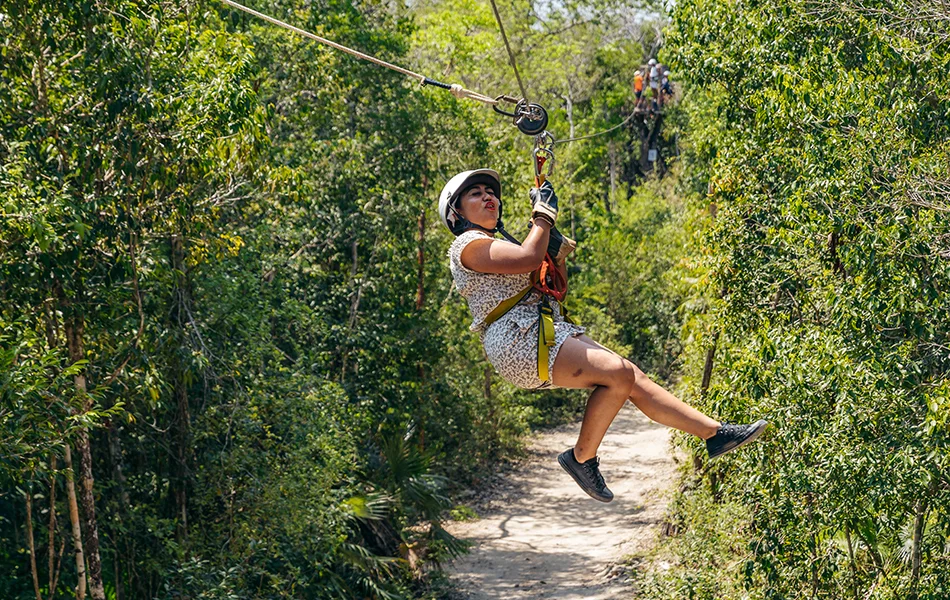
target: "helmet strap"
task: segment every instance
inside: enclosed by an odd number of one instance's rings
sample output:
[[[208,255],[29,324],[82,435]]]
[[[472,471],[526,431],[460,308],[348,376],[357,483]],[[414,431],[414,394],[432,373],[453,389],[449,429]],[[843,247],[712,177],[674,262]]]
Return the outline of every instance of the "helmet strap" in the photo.
[[[500,233],[506,240],[519,246],[522,244],[505,230],[501,217],[497,220],[496,228],[489,229],[473,223],[460,214],[453,204],[448,207],[456,216],[459,220],[459,235],[463,232],[470,229],[478,229],[490,234]]]

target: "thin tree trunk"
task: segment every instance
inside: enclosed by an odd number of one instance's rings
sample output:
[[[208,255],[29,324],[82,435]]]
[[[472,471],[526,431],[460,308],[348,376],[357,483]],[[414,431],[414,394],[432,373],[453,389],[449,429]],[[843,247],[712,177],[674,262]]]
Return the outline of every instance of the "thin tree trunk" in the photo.
[[[380,236],[376,235],[368,260],[366,269],[353,293],[347,327],[347,339],[357,323],[362,294],[369,280],[370,270],[374,264],[380,240]],[[355,284],[357,280],[358,268],[358,242],[355,238],[352,243],[352,263],[351,274]],[[342,365],[340,383],[344,383],[347,370],[349,349],[344,346],[342,358]],[[354,373],[358,375],[359,365],[358,361],[354,366]]]
[[[486,360],[483,375],[483,392],[489,411],[489,421],[493,429],[495,426],[495,407],[492,398],[492,381],[493,367]]]
[[[707,350],[703,371],[700,391],[702,399],[706,397],[711,382],[711,378],[714,364],[714,359],[719,335],[718,331],[713,334],[712,344]]]
[[[26,530],[27,542],[30,559],[30,564],[32,579],[36,600],[43,600],[39,588],[39,580],[36,560],[36,556],[33,527],[32,506],[32,481],[27,490],[26,497]]]
[[[424,250],[426,221],[425,216],[425,208],[420,213],[418,219],[417,254],[417,281],[416,310],[421,311],[424,304],[424,277],[425,257]]]
[[[179,521],[178,533],[181,540],[188,539],[187,494],[187,486],[189,477],[190,451],[190,414],[188,390],[184,380],[184,370],[182,369],[175,381],[175,394],[177,405],[176,450],[176,477],[178,481],[175,492]]]
[[[611,207],[615,206],[616,200],[617,176],[617,151],[615,142],[611,140],[608,143],[609,178],[610,187],[609,190],[609,202]]]
[[[565,111],[569,126],[569,138],[575,137],[575,125],[573,115],[574,102],[573,101],[573,92],[570,77],[567,80],[567,94],[562,95],[562,97],[565,101]]]
[[[60,546],[57,555],[56,565],[54,571],[51,571],[51,576],[49,594],[50,594],[48,600],[54,600],[56,594],[56,590],[58,585],[58,581],[61,571],[62,558],[66,542],[64,538],[60,542]]]
[[[175,425],[172,432],[174,448],[174,477],[173,492],[178,519],[177,536],[179,541],[187,539],[188,529],[187,506],[187,495],[190,459],[190,409],[186,371],[186,367],[176,354],[173,361],[174,396],[176,403]],[[172,325],[180,332],[179,337],[184,339],[185,320],[187,313],[187,307],[190,302],[190,285],[186,275],[185,250],[181,236],[176,234],[171,236],[171,259],[175,277],[175,292],[171,314]]]
[[[876,545],[872,544],[870,540],[862,534],[858,528],[855,532],[867,548],[869,553],[876,568],[878,577],[885,576],[884,563],[880,553],[877,549]]]
[[[103,583],[98,530],[94,494],[94,481],[92,467],[91,444],[88,431],[80,430],[78,436],[78,445],[80,452],[80,476],[81,480],[80,495],[83,512],[83,523],[85,531],[85,548],[88,565],[89,591],[92,600],[105,600]]]
[[[911,556],[912,556],[912,567],[910,591],[908,596],[908,600],[917,600],[918,596],[918,587],[920,574],[922,555],[922,540],[925,528],[926,516],[929,509],[930,498],[935,492],[940,478],[935,476],[928,488],[925,496],[917,500],[915,510],[915,517]]]
[[[846,527],[845,529],[845,533],[848,549],[852,579],[853,593],[855,600],[859,600],[857,573],[856,565],[854,555],[852,539],[850,533],[850,528]]]
[[[352,291],[351,299],[350,314],[347,325],[347,332],[351,331],[356,321],[362,288],[358,283],[356,290]],[[355,283],[358,270],[359,248],[358,239],[354,237],[351,243],[351,278]],[[344,383],[348,367],[348,358],[349,350],[344,344],[340,378],[340,384]]]
[[[66,485],[70,519],[77,572],[77,581],[76,596],[77,600],[84,600],[86,592],[86,581],[85,562],[80,525],[79,513],[75,488],[75,473],[72,462],[70,445],[66,444],[65,448],[66,478]]]
[[[114,480],[118,486],[120,503],[117,517],[121,526],[127,515],[130,501],[126,485],[126,480],[122,464],[122,450],[118,430],[113,421],[107,431],[109,448]],[[119,576],[120,571],[119,564],[119,553],[117,548],[114,560],[116,595],[116,600],[125,600],[124,584]],[[118,546],[118,538],[115,545]]]
[[[101,562],[94,493],[94,481],[92,464],[91,443],[88,430],[84,428],[78,431],[77,448],[79,452],[80,472],[80,501],[82,505],[85,534],[85,552],[88,565],[89,589],[92,600],[105,600],[101,569]],[[66,324],[66,333],[70,362],[74,363],[84,358],[84,322],[82,316],[72,316]],[[74,376],[74,384],[77,391],[83,399],[83,411],[92,410],[92,401],[88,395],[85,375],[81,372]]]
[[[425,242],[426,220],[426,211],[424,207],[419,214],[418,221],[417,244],[417,290],[415,302],[416,311],[421,312],[424,307],[425,297],[424,280],[425,270]],[[426,431],[426,422],[422,420],[419,427],[419,445],[420,451],[425,451]],[[424,365],[421,360],[417,365],[417,377],[420,382],[425,382],[425,372]],[[422,196],[427,197],[428,177],[423,174],[422,181]]]
[[[48,534],[48,560],[49,590],[55,592],[54,567],[55,533],[56,525],[56,511],[55,507],[56,497],[56,474],[57,462],[55,454],[52,454],[50,460],[50,468],[51,472],[50,479],[50,500]]]
[[[118,486],[120,499],[120,514],[127,513],[130,503],[129,495],[126,486],[126,478],[124,474],[121,440],[119,438],[119,432],[113,422],[107,430],[109,447],[113,470],[113,476]]]

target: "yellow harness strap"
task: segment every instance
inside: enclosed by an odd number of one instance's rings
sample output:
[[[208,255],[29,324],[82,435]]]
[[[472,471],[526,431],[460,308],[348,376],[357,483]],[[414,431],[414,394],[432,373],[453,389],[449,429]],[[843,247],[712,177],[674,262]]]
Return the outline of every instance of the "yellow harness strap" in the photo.
[[[509,311],[525,297],[531,292],[534,287],[532,283],[522,290],[513,296],[499,303],[489,314],[485,319],[486,327],[496,321]]]
[[[546,382],[550,380],[549,373],[549,348],[555,345],[555,335],[553,315],[553,310],[549,304],[546,296],[542,296],[542,300],[539,304],[539,333],[537,357],[538,363],[538,375],[540,380]]]
[[[537,356],[538,362],[538,376],[541,381],[546,382],[550,381],[549,366],[549,348],[554,346],[556,341],[553,314],[553,310],[548,301],[547,296],[543,295],[539,307],[539,332]],[[533,283],[513,296],[503,301],[491,311],[485,319],[486,327],[499,319],[508,312],[534,289]],[[566,310],[561,304],[561,311],[567,321],[573,323],[567,316]]]

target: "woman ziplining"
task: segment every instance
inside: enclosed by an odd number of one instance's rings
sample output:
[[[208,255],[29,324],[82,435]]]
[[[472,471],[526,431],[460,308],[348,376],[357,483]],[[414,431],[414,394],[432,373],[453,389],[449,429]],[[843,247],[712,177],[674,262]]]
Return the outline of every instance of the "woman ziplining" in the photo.
[[[457,291],[466,299],[473,318],[471,329],[478,332],[489,361],[505,380],[523,389],[573,388],[591,389],[577,442],[558,456],[558,462],[589,496],[606,503],[614,499],[600,471],[597,452],[606,431],[628,399],[651,420],[703,438],[711,460],[755,440],[768,426],[764,419],[748,425],[722,424],[688,405],[648,378],[636,365],[588,337],[584,328],[568,321],[561,305],[567,282],[565,260],[576,245],[557,231],[558,199],[551,183],[540,177],[529,193],[532,208],[530,232],[520,245],[505,232],[502,222],[501,184],[499,175],[489,168],[458,173],[447,182],[439,197],[439,218],[456,237],[448,252],[450,267]],[[494,239],[495,232],[501,232],[508,240]]]
[[[561,235],[555,227],[558,210],[557,195],[541,173],[545,160],[553,158],[553,145],[601,136],[618,129],[634,116],[634,112],[621,123],[598,133],[556,141],[546,130],[549,116],[541,105],[529,103],[494,0],[492,7],[523,96],[519,99],[504,95],[492,97],[454,85],[445,84],[300,29],[231,0],[222,0],[225,4],[343,52],[418,80],[422,84],[449,90],[456,96],[491,105],[494,111],[510,117],[521,132],[535,137],[536,185],[530,192],[533,227],[522,244],[503,229],[500,176],[489,168],[463,172],[449,180],[439,198],[439,216],[456,237],[449,251],[450,266],[457,289],[467,301],[474,320],[471,329],[478,332],[491,363],[506,381],[528,390],[556,387],[593,389],[588,401],[577,444],[559,455],[558,462],[591,497],[607,503],[614,498],[600,473],[597,450],[609,426],[627,399],[633,402],[649,419],[703,438],[711,459],[754,441],[768,425],[763,419],[750,425],[723,424],[694,409],[646,377],[634,364],[587,337],[585,329],[568,321],[561,305],[567,286],[565,260],[576,244]],[[503,102],[515,105],[510,113],[499,108]],[[507,241],[494,239],[495,232],[503,234]]]

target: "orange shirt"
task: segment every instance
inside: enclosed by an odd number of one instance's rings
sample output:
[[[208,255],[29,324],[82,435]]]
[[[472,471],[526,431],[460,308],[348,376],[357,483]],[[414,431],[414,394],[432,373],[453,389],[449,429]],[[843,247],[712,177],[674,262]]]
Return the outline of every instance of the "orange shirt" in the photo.
[[[644,81],[642,75],[635,75],[634,80],[634,90],[640,92],[638,91],[643,91],[644,87]]]

